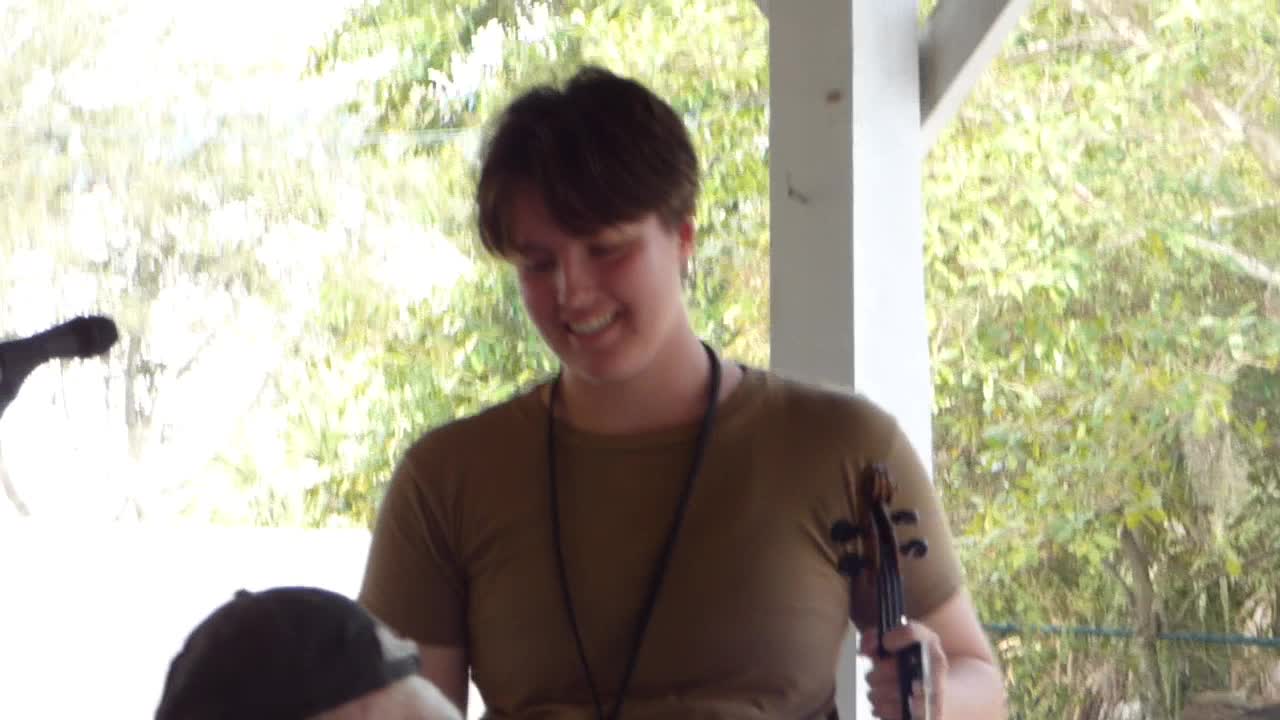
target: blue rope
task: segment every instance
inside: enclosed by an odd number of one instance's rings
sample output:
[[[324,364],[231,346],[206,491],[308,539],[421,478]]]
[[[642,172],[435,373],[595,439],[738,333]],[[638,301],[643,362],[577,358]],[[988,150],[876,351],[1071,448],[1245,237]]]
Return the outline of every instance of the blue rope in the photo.
[[[1135,630],[1119,628],[1101,628],[1078,626],[1036,625],[1021,625],[1009,623],[984,624],[985,629],[993,634],[1006,635],[1033,633],[1063,635],[1076,635],[1115,638],[1130,638],[1135,636]],[[1159,633],[1156,639],[1164,641],[1260,647],[1280,649],[1280,637],[1264,637],[1184,631]]]

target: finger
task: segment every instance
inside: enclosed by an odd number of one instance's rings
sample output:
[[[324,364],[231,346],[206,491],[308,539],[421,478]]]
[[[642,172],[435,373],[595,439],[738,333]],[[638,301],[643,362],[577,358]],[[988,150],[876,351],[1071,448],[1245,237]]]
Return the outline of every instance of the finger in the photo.
[[[929,656],[930,670],[934,677],[941,677],[945,675],[949,666],[946,654],[941,644],[941,640],[939,639],[928,646],[929,650]]]
[[[892,629],[884,635],[884,645],[890,652],[895,652],[917,641],[917,630],[912,623]]]
[[[869,691],[866,696],[874,716],[886,720],[898,720],[902,716],[900,700],[894,692]]]
[[[913,622],[906,625],[898,627],[885,634],[884,639],[884,646],[891,652],[896,652],[917,642],[924,646],[932,646],[937,636],[924,626],[918,623]]]
[[[873,656],[877,647],[878,632],[875,630],[867,630],[860,633],[859,646],[859,652],[864,655]]]
[[[885,686],[892,685],[896,687],[899,675],[898,670],[897,663],[890,661],[873,663],[872,669],[865,674],[864,678],[869,686]]]
[[[925,707],[926,699],[925,688],[921,681],[917,680],[912,683],[911,694],[908,703],[914,717],[922,714],[921,710]]]
[[[924,717],[926,708],[930,709],[932,717],[940,717],[942,712],[943,704],[940,692],[941,686],[938,682],[931,683],[929,690],[926,694],[926,687],[919,681],[915,681],[912,686],[912,692],[907,702],[913,717]]]

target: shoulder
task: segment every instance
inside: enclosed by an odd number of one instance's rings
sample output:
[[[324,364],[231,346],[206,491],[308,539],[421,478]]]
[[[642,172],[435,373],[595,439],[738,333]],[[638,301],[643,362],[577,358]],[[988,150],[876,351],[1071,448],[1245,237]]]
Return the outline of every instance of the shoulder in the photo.
[[[463,485],[476,478],[506,477],[514,464],[536,451],[541,437],[538,420],[540,409],[535,387],[521,391],[506,400],[473,413],[464,415],[422,433],[403,453],[390,480],[385,499],[387,503],[437,504],[443,507],[456,505]]]
[[[473,457],[478,453],[492,453],[493,449],[534,435],[539,401],[537,395],[539,385],[518,392],[506,400],[472,413],[463,415],[423,433],[412,443],[405,455],[405,463],[438,468],[464,458]]]
[[[860,438],[868,448],[888,448],[900,430],[892,414],[862,394],[851,389],[835,385],[826,385],[789,378],[773,371],[756,371],[764,374],[766,416],[770,422],[781,424],[780,429],[823,437]]]
[[[520,391],[506,400],[473,413],[464,415],[422,433],[403,453],[395,466],[380,502],[379,517],[389,527],[411,528],[432,527],[455,527],[460,523],[468,498],[494,495],[488,487],[468,488],[478,481],[491,483],[512,475],[516,466],[531,452],[536,452],[538,399],[534,389]]]

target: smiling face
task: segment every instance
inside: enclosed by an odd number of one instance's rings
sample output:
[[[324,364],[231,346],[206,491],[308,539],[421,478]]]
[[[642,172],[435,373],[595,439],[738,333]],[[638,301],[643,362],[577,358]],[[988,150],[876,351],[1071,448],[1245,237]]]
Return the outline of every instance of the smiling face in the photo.
[[[563,363],[566,374],[595,383],[621,382],[643,373],[663,350],[680,341],[680,331],[688,331],[688,318],[682,299],[681,272],[693,251],[693,222],[687,221],[671,229],[653,211],[634,221],[616,224],[585,236],[568,233],[552,219],[539,193],[525,191],[516,195],[511,210],[512,260],[518,271],[524,304],[540,334]]]

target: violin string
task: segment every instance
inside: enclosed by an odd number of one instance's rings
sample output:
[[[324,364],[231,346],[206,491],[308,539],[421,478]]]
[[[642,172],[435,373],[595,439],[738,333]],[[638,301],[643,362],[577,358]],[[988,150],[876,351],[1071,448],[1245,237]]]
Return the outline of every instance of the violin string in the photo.
[[[882,633],[887,631],[893,627],[892,617],[893,593],[893,586],[891,574],[888,572],[887,565],[882,564],[882,575],[881,582],[885,592],[881,609],[881,613]]]
[[[902,573],[893,573],[893,623],[901,623],[902,619],[902,615],[906,609],[906,598],[902,592]],[[890,552],[897,552],[897,547],[891,547]]]

